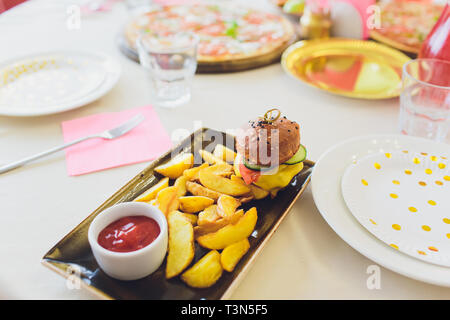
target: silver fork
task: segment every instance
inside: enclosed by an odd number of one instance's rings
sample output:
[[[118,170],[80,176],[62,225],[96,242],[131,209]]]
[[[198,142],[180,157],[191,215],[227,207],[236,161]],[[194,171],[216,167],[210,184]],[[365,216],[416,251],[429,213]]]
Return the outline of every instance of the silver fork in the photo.
[[[121,136],[128,132],[134,128],[146,118],[142,114],[138,114],[126,122],[115,128],[105,131],[101,133],[88,136],[81,138],[60,146],[55,147],[51,149],[23,159],[9,164],[4,166],[0,167],[0,174],[11,170],[17,168],[37,159],[48,155],[68,147],[89,139],[97,138],[101,138],[111,140]]]

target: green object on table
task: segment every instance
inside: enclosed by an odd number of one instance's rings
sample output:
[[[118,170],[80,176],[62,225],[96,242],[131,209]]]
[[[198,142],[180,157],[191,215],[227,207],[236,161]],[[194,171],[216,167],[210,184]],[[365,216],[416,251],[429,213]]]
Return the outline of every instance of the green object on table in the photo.
[[[226,35],[232,37],[232,38],[236,38],[237,34],[237,30],[238,26],[237,22],[233,20],[233,21],[227,23],[227,28],[225,32]]]
[[[295,14],[302,14],[304,10],[305,4],[305,0],[289,0],[284,4],[283,9],[286,13]]]

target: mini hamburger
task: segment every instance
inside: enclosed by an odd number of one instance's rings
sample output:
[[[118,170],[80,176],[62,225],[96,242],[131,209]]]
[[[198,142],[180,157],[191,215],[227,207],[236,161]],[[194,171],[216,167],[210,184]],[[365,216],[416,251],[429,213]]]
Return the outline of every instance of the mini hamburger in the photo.
[[[270,109],[264,116],[248,122],[236,136],[236,146],[237,154],[234,164],[234,170],[237,176],[242,177],[246,184],[253,184],[269,192],[274,198],[279,190],[287,186],[290,182],[303,168],[303,162],[306,158],[306,150],[300,143],[300,126],[294,121],[292,121],[281,115],[279,109]]]

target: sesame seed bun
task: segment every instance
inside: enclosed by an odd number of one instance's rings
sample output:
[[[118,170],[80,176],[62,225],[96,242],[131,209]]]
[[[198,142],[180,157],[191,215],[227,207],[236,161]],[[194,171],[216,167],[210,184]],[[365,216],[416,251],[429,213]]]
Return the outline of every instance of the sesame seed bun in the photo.
[[[299,125],[294,121],[289,121],[286,117],[282,117],[272,122],[264,120],[260,118],[249,122],[242,127],[242,131],[236,136],[236,148],[238,153],[242,154],[247,163],[254,164],[261,166],[268,166],[279,165],[289,160],[298,150],[300,146],[300,132]],[[278,152],[278,157],[275,156]]]

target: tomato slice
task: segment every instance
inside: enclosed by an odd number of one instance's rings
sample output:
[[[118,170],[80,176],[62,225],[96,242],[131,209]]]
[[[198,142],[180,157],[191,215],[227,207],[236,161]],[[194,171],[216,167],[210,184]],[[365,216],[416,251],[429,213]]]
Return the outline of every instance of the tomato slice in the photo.
[[[259,178],[261,174],[260,171],[250,170],[252,169],[247,168],[244,164],[240,164],[239,167],[239,171],[244,181],[247,185],[249,185],[257,181]]]

